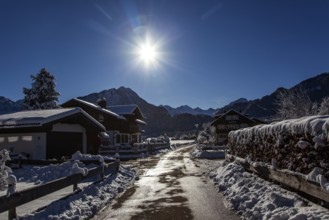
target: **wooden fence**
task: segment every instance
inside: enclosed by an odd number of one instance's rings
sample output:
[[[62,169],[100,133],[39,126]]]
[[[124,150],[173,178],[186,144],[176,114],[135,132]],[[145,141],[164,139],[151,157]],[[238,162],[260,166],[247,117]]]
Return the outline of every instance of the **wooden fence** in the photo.
[[[235,161],[240,164],[248,171],[250,171],[256,174],[260,177],[266,180],[270,180],[284,185],[295,191],[307,196],[307,198],[317,202],[321,201],[323,206],[329,209],[329,192],[323,190],[319,184],[315,182],[311,182],[306,179],[305,175],[287,170],[272,169],[268,166],[262,166],[258,165],[254,166],[247,161],[245,159],[228,154],[226,154],[226,160],[231,161]]]
[[[8,211],[8,219],[12,219],[16,218],[16,207],[24,204],[44,196],[54,192],[71,185],[73,186],[73,191],[77,189],[77,184],[83,180],[91,177],[99,175],[101,179],[103,179],[105,170],[109,170],[113,170],[113,172],[117,172],[120,165],[120,161],[116,161],[106,165],[104,170],[101,166],[93,168],[88,170],[88,175],[84,176],[81,174],[75,174],[65,177],[40,185],[16,192],[8,197],[4,196],[0,197],[0,213]]]

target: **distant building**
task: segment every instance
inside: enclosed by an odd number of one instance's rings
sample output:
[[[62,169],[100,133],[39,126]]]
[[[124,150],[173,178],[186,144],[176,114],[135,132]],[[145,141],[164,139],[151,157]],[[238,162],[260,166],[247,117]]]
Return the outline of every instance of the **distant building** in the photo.
[[[97,138],[99,133],[105,131],[105,127],[92,117],[80,108],[63,108],[61,109],[39,110],[23,111],[4,115],[0,115],[0,150],[5,148],[17,154],[23,153],[28,156],[29,159],[48,159],[65,157],[69,157],[78,150],[83,153],[92,153],[95,151],[94,147],[100,144]]]
[[[216,143],[219,144],[226,144],[228,139],[228,133],[233,130],[237,130],[243,128],[250,127],[258,124],[262,124],[265,123],[260,120],[242,114],[232,109],[226,112],[222,113],[218,112],[214,114],[214,119],[211,123],[211,126],[214,126],[216,129]]]
[[[120,145],[128,145],[141,142],[141,138],[142,128],[146,123],[144,121],[144,117],[141,111],[137,105],[129,105],[111,106],[107,106],[105,98],[98,100],[98,105],[85,101],[80,99],[74,98],[62,104],[63,107],[80,107],[103,125],[105,126],[107,134],[109,137],[110,143],[108,144],[113,146]]]

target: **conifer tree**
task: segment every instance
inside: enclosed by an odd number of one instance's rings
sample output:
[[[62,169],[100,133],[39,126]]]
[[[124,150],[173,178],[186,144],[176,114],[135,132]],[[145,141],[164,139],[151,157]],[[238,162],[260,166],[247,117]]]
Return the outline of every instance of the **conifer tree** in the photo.
[[[35,76],[31,75],[32,83],[32,87],[31,89],[27,88],[23,88],[23,92],[25,96],[24,99],[24,103],[23,108],[28,110],[45,109],[49,109],[58,108],[58,98],[60,94],[56,91],[55,86],[55,77],[44,68],[42,68],[39,73]]]

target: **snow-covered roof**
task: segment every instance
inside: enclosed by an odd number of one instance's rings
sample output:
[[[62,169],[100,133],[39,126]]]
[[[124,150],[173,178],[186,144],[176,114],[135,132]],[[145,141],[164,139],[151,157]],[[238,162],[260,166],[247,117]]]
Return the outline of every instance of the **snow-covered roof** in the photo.
[[[227,115],[235,114],[240,116],[246,120],[251,121],[249,122],[260,123],[265,123],[263,122],[258,119],[253,118],[248,115],[245,115],[233,109],[230,110],[225,112],[226,113],[218,114],[214,115],[214,119],[215,118],[211,123],[211,125],[213,125],[218,122],[218,121],[222,119]]]
[[[139,105],[133,104],[129,105],[124,105],[108,106],[108,107],[110,110],[120,115],[132,115],[136,109],[138,109],[142,117],[144,118],[144,117],[138,106]]]
[[[56,109],[38,110],[22,111],[18,112],[4,115],[0,115],[0,129],[8,128],[27,127],[39,127],[51,122],[62,119],[62,118],[74,115],[78,113],[81,113],[99,127],[101,127],[105,131],[105,127],[80,108],[60,108]]]
[[[146,122],[139,119],[134,120],[139,124],[146,125]]]
[[[108,114],[117,118],[120,119],[126,120],[127,119],[123,117],[116,113],[112,111],[101,107],[95,104],[76,98],[71,99],[77,102],[81,103],[87,106],[91,107],[100,111],[106,114]]]

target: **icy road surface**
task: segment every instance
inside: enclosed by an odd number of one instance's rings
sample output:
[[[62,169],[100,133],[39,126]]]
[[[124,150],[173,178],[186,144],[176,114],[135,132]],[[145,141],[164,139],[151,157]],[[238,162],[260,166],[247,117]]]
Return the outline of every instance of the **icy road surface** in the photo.
[[[223,203],[223,197],[217,192],[212,183],[208,181],[207,177],[203,176],[202,172],[190,157],[189,153],[193,145],[177,149],[160,157],[155,157],[134,162],[138,167],[140,175],[138,181],[120,197],[106,207],[93,218],[96,219],[155,219],[159,220],[164,219],[205,219],[209,220],[214,219],[239,219],[234,213],[226,208]]]

